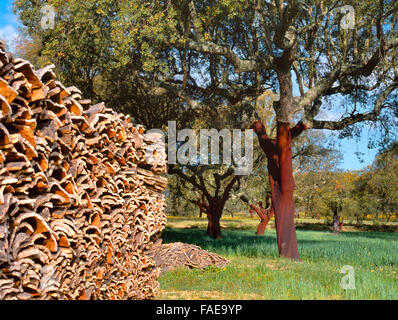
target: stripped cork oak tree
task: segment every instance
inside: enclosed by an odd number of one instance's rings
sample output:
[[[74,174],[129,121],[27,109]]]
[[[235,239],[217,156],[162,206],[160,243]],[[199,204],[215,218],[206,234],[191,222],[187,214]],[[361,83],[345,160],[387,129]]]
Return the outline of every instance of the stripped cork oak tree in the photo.
[[[263,205],[261,201],[259,201],[256,207],[254,204],[250,204],[250,214],[252,215],[253,211],[257,213],[261,220],[257,228],[256,234],[259,235],[264,235],[265,231],[270,219],[274,216],[274,211],[271,200],[271,194],[269,193],[266,198],[266,204],[264,209]]]

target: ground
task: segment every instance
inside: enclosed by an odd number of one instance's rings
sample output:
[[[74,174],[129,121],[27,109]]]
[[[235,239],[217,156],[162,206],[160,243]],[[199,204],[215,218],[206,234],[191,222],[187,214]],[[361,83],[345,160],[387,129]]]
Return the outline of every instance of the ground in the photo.
[[[223,240],[212,240],[205,235],[206,219],[169,218],[169,223],[163,234],[164,243],[179,241],[196,244],[207,250],[217,253],[230,260],[230,264],[224,268],[209,268],[202,270],[180,268],[162,275],[159,280],[161,289],[158,299],[257,299],[398,299],[398,233],[390,232],[371,232],[355,231],[355,227],[349,226],[346,231],[337,236],[326,230],[305,230],[299,228],[297,232],[302,263],[293,262],[278,257],[275,230],[269,228],[263,236],[255,236],[255,230],[259,219],[223,219]],[[354,267],[355,289],[342,289],[341,280],[345,275],[339,271],[345,264]],[[307,223],[298,221],[307,229]]]

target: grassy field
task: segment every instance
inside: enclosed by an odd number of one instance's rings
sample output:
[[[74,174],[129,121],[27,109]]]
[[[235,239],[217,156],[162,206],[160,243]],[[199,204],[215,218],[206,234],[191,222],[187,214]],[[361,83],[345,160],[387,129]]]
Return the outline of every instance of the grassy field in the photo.
[[[230,264],[224,268],[211,267],[203,270],[180,268],[162,275],[159,280],[161,289],[158,299],[323,299],[398,299],[398,233],[350,231],[336,236],[328,231],[297,230],[301,263],[293,262],[278,257],[275,230],[269,229],[264,236],[255,236],[255,230],[258,220],[250,219],[236,221],[224,219],[222,225],[227,229],[223,229],[223,239],[215,241],[208,238],[205,234],[206,221],[195,219],[176,219],[169,219],[169,223],[163,234],[163,242],[174,242],[179,241],[198,245],[207,250],[217,253],[230,260]],[[345,265],[351,265],[355,271],[355,290],[345,290],[340,287],[340,280],[345,276],[338,271]]]

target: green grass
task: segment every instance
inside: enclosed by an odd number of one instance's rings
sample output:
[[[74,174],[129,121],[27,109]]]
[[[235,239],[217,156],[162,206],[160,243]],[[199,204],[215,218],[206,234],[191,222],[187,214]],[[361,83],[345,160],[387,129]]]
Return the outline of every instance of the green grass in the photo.
[[[220,254],[232,262],[225,268],[209,268],[202,270],[180,268],[162,275],[159,280],[161,288],[159,299],[351,299],[398,299],[398,234],[378,232],[347,232],[337,235],[324,231],[297,230],[301,263],[293,262],[278,257],[275,230],[267,230],[265,236],[256,236],[253,230],[223,230],[223,239],[215,241],[207,237],[203,229],[167,228],[163,231],[163,242],[174,242],[179,241],[198,245],[207,250]],[[340,287],[340,280],[344,275],[338,271],[345,265],[352,265],[355,271],[355,290],[345,290]]]

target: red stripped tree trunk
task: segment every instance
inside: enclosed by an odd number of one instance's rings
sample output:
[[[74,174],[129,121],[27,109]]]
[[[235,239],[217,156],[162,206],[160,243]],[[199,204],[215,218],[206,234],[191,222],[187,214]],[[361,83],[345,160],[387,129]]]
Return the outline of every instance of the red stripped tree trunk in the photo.
[[[294,222],[294,211],[295,213],[293,193],[295,187],[293,175],[291,143],[294,138],[300,134],[306,128],[301,122],[290,130],[289,124],[277,122],[277,140],[271,139],[267,136],[265,128],[260,121],[254,121],[250,127],[255,131],[258,137],[260,145],[266,155],[268,162],[268,172],[275,218],[279,255],[294,260],[299,260],[296,232]]]
[[[277,144],[279,160],[280,184],[279,190],[273,192],[273,198],[278,204],[278,208],[275,215],[275,222],[277,231],[278,245],[280,255],[295,260],[299,259],[296,232],[294,222],[294,214],[295,210],[294,205],[294,199],[293,195],[295,186],[293,176],[292,160],[291,141],[291,134],[289,124],[283,123],[277,123]]]
[[[257,213],[261,220],[257,228],[257,230],[256,234],[259,235],[264,235],[265,231],[270,219],[271,219],[274,214],[273,208],[265,209],[262,206],[261,202],[259,202],[257,208],[254,204],[250,205],[251,209],[252,209]]]
[[[258,202],[258,206],[257,208],[254,204],[250,205],[250,212],[256,211],[255,212],[257,213],[261,220],[257,228],[257,230],[256,234],[259,235],[264,235],[265,231],[270,219],[271,219],[274,214],[274,210],[271,201],[270,196],[272,195],[267,195],[266,202],[266,208],[263,208],[262,202]]]

